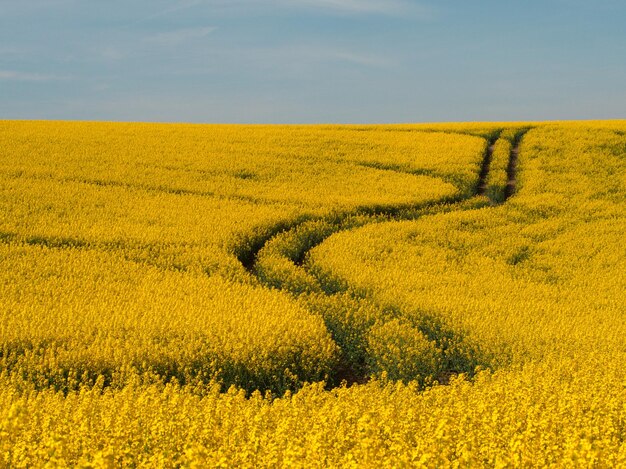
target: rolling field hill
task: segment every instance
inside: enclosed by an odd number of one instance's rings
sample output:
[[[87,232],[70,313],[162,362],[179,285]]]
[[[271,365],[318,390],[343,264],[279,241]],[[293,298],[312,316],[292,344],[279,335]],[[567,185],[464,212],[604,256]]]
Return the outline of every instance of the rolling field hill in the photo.
[[[109,467],[217,467],[582,466],[615,467],[626,463],[626,121],[615,121],[349,126],[260,126],[0,121],[0,462],[7,467],[56,466]]]

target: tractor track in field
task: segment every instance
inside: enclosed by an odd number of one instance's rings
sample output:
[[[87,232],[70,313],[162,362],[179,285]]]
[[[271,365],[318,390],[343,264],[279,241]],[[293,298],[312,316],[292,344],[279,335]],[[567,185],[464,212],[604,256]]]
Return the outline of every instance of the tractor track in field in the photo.
[[[487,180],[489,173],[491,163],[493,158],[493,155],[497,138],[489,141],[487,150],[486,151],[481,165],[477,187],[475,193],[476,196],[480,196],[485,195],[487,188]]]
[[[321,223],[325,227],[323,233],[314,233],[312,240],[306,240],[297,251],[284,256],[299,271],[312,277],[319,285],[321,294],[330,297],[338,293],[345,293],[349,290],[332,290],[323,285],[322,279],[316,278],[307,265],[307,256],[312,249],[321,244],[333,234],[369,224],[391,221],[412,220],[431,214],[457,211],[502,204],[515,193],[517,186],[517,174],[520,143],[527,129],[520,129],[514,138],[509,157],[504,201],[487,200],[484,196],[487,192],[487,183],[496,141],[500,138],[501,131],[488,139],[480,165],[478,177],[473,190],[464,192],[460,190],[456,195],[427,203],[363,207],[350,211],[323,216],[302,216],[294,221],[286,221],[267,228],[261,236],[250,239],[235,252],[240,264],[263,285],[272,288],[277,288],[295,294],[292,290],[269,283],[259,273],[259,255],[272,241],[291,234],[297,236],[307,223]],[[122,247],[115,244],[100,245],[78,238],[62,238],[51,236],[25,236],[14,232],[0,231],[0,244],[23,244],[41,246],[51,249],[116,249]],[[370,378],[370,374],[364,372],[362,364],[342,359],[329,378],[327,385],[333,387],[344,383],[348,385],[366,383]],[[432,328],[419,329],[431,340],[437,341],[437,334],[442,333],[437,324]],[[443,385],[460,370],[446,369],[436,378]],[[333,333],[331,326],[327,323],[326,325],[333,339],[343,352],[343,345]],[[384,168],[389,171],[412,174],[410,170],[404,171],[398,168]],[[88,181],[99,185],[116,186],[120,184]],[[152,190],[142,186],[142,190]],[[356,224],[354,219],[361,217]],[[130,258],[135,262],[146,263]],[[442,334],[451,334],[449,330]]]
[[[519,157],[519,148],[523,137],[529,129],[522,129],[515,135],[510,153],[507,169],[507,181],[504,193],[504,201],[511,197],[517,190],[517,172]]]
[[[475,196],[485,194],[486,183],[495,143],[499,137],[499,132],[489,139],[480,166],[479,177],[475,189],[469,195],[460,193],[454,196],[440,199],[436,201],[417,204],[410,204],[387,206],[362,207],[354,210],[328,216],[317,216],[303,217],[291,223],[287,222],[280,223],[269,229],[267,233],[261,237],[250,240],[248,248],[240,251],[237,255],[238,260],[247,271],[254,274],[258,255],[268,242],[277,236],[296,229],[307,222],[320,221],[329,221],[334,224],[339,224],[349,217],[362,216],[378,216],[385,217],[391,220],[409,219],[412,217],[401,217],[401,212],[421,210],[437,206],[451,206],[470,199]],[[384,169],[387,171],[414,175],[414,171],[390,167]],[[292,260],[297,265],[301,265],[308,251]],[[311,246],[309,250],[315,247]]]
[[[509,198],[515,193],[517,184],[516,174],[517,170],[518,160],[518,155],[519,151],[518,147],[514,147],[511,151],[511,155],[509,161],[507,169],[507,182],[505,186],[504,195],[504,199],[505,201]]]
[[[280,289],[295,294],[287,288],[270,283],[259,274],[259,255],[268,244],[278,237],[292,234],[297,235],[297,231],[308,222],[325,222],[335,227],[311,242],[304,243],[303,248],[294,254],[284,256],[298,269],[310,274],[305,262],[309,252],[333,234],[355,228],[355,226],[345,222],[351,217],[363,215],[372,215],[371,221],[356,226],[387,221],[412,220],[428,214],[464,210],[475,206],[462,206],[464,202],[486,195],[490,168],[496,143],[501,136],[502,129],[488,139],[479,170],[478,179],[473,191],[443,200],[411,206],[367,207],[337,215],[305,218],[290,224],[286,223],[274,227],[264,236],[256,239],[249,243],[249,249],[240,252],[237,257],[245,269],[267,287]],[[513,195],[516,191],[519,148],[522,138],[529,129],[524,127],[518,131],[514,137],[511,147],[507,169],[507,180],[502,201],[490,200],[485,205],[500,205]],[[348,385],[366,383],[371,377],[359,371],[353,364],[343,360],[335,370],[335,376],[331,377],[330,388],[344,383]],[[449,369],[443,371],[437,380],[442,384],[446,384],[450,378],[460,371]],[[322,293],[331,296],[338,291],[329,291],[322,287]],[[335,341],[342,350],[343,348],[333,335],[331,328],[327,326]],[[389,167],[388,171],[409,172]]]
[[[403,217],[402,212],[413,212],[435,207],[450,207],[469,200],[476,196],[485,196],[487,185],[487,179],[496,141],[500,138],[500,131],[496,135],[487,140],[487,145],[480,166],[479,176],[474,190],[468,195],[459,194],[452,197],[445,198],[435,201],[412,205],[407,204],[394,206],[364,207],[337,215],[303,217],[291,223],[287,222],[280,223],[269,229],[264,236],[250,240],[248,248],[239,252],[237,256],[241,264],[249,272],[255,275],[255,268],[259,252],[275,237],[295,229],[308,222],[327,220],[332,223],[337,224],[350,217],[362,215],[379,216],[394,220],[413,219],[413,216]],[[513,187],[510,196],[514,191],[516,176],[519,140],[521,142],[522,133],[519,138],[516,146],[512,147],[507,172],[507,187]],[[302,265],[309,250],[316,246],[312,246],[306,251],[301,253],[292,261],[297,265]],[[414,174],[413,172],[394,168],[386,168],[387,171]]]

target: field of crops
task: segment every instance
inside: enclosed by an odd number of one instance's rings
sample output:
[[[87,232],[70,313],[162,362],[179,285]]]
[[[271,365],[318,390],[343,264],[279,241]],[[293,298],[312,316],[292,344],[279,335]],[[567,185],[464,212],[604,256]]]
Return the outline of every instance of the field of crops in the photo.
[[[626,121],[358,126],[256,126],[0,121],[0,465],[11,467],[52,466],[114,467],[403,466],[626,466],[626,167]]]

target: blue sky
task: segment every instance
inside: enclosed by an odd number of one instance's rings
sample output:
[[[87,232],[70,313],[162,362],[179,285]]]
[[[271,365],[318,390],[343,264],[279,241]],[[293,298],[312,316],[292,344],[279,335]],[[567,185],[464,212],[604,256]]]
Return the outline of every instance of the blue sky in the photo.
[[[0,0],[0,118],[212,122],[291,123],[338,122],[355,123],[626,118],[626,0],[483,0],[478,1],[344,0]]]

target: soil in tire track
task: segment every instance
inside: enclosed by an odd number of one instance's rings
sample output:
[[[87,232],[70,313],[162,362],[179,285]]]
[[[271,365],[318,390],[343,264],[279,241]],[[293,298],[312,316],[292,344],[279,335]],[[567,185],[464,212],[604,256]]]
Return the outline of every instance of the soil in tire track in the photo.
[[[487,148],[480,168],[479,177],[476,190],[474,195],[480,196],[485,195],[487,188],[487,179],[488,177],[496,142],[499,137],[499,133],[497,136],[493,137],[489,140]]]
[[[351,216],[363,214],[368,214],[368,209],[354,213],[347,213],[340,217],[317,217],[296,221],[290,225],[276,226],[271,235],[255,241],[252,248],[238,257],[246,269],[263,283],[263,279],[258,276],[256,267],[259,253],[269,241],[276,237],[296,229],[308,221],[327,221],[337,228],[311,243],[294,257],[289,259],[298,269],[306,269],[305,260],[309,251],[333,234],[352,228],[343,222]],[[477,196],[485,196],[490,167],[496,142],[502,133],[502,128],[489,138],[481,163],[477,182],[474,191],[468,195],[460,196],[453,200],[433,202],[418,208],[425,209],[440,207],[440,210],[464,210],[463,203],[469,201]],[[514,193],[516,188],[516,175],[518,163],[519,147],[522,138],[529,129],[525,128],[518,131],[513,140],[507,168],[507,180],[504,199],[501,203],[490,199],[491,205],[500,205]],[[343,382],[348,385],[365,383],[370,379],[368,375],[358,372],[359,367],[343,359],[334,372],[329,386],[339,385]],[[386,219],[391,220],[416,219],[415,211],[409,217],[396,207],[384,210],[372,210],[371,215],[381,215]],[[444,373],[455,374],[456,370],[445,370]],[[447,380],[442,378],[441,382],[445,384]],[[330,296],[333,292],[324,292]],[[426,214],[426,210],[421,214]]]
[[[517,190],[517,172],[519,156],[519,151],[522,138],[530,130],[526,128],[519,131],[515,136],[513,141],[509,159],[509,163],[507,169],[507,181],[504,193],[504,201],[511,197]]]

